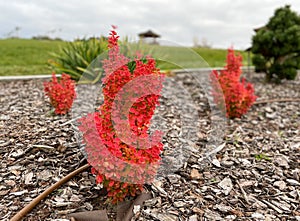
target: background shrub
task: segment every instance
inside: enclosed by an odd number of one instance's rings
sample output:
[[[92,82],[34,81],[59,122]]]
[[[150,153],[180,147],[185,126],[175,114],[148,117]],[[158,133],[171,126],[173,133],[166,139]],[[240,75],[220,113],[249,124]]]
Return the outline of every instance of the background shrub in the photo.
[[[300,66],[300,16],[291,10],[289,5],[286,6],[277,9],[266,25],[258,30],[255,36],[253,36],[252,41],[253,63],[257,72],[262,71],[266,73],[266,80],[269,81],[274,80],[279,83],[283,79],[287,79],[291,80],[296,78],[297,70]]]
[[[103,37],[99,38],[93,38],[87,39],[77,40],[73,42],[69,42],[64,46],[60,48],[59,52],[55,53],[51,53],[54,59],[49,60],[49,64],[58,72],[63,72],[70,75],[72,79],[78,81],[81,77],[84,72],[86,72],[85,77],[87,77],[86,81],[87,80],[95,80],[95,76],[98,76],[96,80],[100,79],[102,72],[99,66],[95,65],[95,68],[91,68],[87,69],[94,60],[101,54],[106,51],[107,47],[107,40]]]

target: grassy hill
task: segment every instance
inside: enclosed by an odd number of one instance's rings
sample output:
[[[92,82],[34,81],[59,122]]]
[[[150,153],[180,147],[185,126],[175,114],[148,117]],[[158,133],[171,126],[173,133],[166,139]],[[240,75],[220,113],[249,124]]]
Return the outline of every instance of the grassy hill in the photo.
[[[22,39],[0,39],[0,76],[9,75],[23,75],[46,74],[50,74],[52,71],[47,62],[51,57],[50,52],[58,52],[59,47],[64,46],[65,42],[61,41],[42,40]],[[224,66],[227,52],[227,50],[219,49],[195,48],[196,49],[182,47],[162,46],[154,46],[152,49],[152,53],[155,58],[157,57],[165,61],[160,61],[158,64],[161,69],[174,69],[182,67],[185,68],[212,67],[220,67]],[[247,65],[247,55],[245,52],[241,52],[243,57],[244,65]]]

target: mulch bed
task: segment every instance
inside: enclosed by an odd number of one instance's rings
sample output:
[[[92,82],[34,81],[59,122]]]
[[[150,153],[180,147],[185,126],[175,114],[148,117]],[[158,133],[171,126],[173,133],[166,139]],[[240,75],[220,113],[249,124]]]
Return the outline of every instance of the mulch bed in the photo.
[[[229,120],[225,130],[224,144],[213,158],[204,158],[204,151],[192,152],[185,164],[172,173],[158,179],[152,184],[146,184],[145,189],[152,194],[152,199],[146,201],[143,207],[136,207],[133,220],[187,220],[191,221],[206,220],[300,220],[300,101],[273,102],[254,105],[247,114],[240,119]],[[0,174],[0,220],[8,220],[28,203],[54,183],[69,173],[85,164],[86,160],[77,139],[77,135],[72,123],[69,123],[72,118],[72,113],[65,116],[56,116],[50,113],[51,108],[43,92],[42,80],[0,82],[0,159],[1,163]],[[116,207],[105,203],[106,195],[100,184],[96,186],[94,177],[89,170],[78,175],[51,194],[23,219],[26,220],[45,220],[68,221],[67,213],[107,209],[111,220],[115,219]],[[199,116],[199,130],[195,145],[201,150],[207,144],[210,131],[210,110],[204,93],[188,74],[178,74],[172,79],[183,86],[191,96]],[[300,98],[300,79],[293,81],[285,81],[281,84],[265,84],[263,75],[252,73],[246,77],[253,85],[260,100],[283,98]],[[175,107],[162,100],[159,114],[166,116],[166,135],[163,141],[166,149],[171,151],[173,146],[179,145],[178,135],[181,130],[181,123]]]

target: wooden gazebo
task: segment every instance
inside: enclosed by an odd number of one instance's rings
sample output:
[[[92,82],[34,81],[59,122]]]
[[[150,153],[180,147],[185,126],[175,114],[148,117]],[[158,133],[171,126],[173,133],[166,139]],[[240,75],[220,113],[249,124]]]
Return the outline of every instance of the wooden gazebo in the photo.
[[[158,44],[159,43],[155,40],[160,37],[160,35],[153,32],[154,31],[148,30],[148,31],[138,34],[139,37],[141,41],[144,41],[146,38],[150,39],[154,39],[148,43],[154,44]]]

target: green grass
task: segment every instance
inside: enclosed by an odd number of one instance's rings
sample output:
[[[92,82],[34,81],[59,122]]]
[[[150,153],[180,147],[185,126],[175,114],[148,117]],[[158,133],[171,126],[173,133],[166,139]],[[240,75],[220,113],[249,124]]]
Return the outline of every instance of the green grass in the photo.
[[[0,76],[9,75],[26,75],[45,74],[49,74],[53,71],[48,67],[47,62],[51,57],[49,54],[49,52],[58,50],[59,46],[64,44],[66,42],[58,41],[41,40],[19,39],[0,39]]]
[[[51,57],[50,52],[54,52],[57,53],[60,46],[62,46],[67,43],[60,41],[41,40],[23,39],[0,39],[0,76],[9,75],[25,75],[46,74],[50,74],[52,70],[47,63]],[[226,49],[190,48],[166,46],[157,46],[150,46],[148,52],[153,55],[153,57],[159,59],[158,64],[161,69],[194,68],[207,67],[221,67],[225,65],[227,51]],[[241,52],[244,65],[247,65],[247,52]]]
[[[144,54],[151,54],[155,58],[159,60],[158,64],[159,68],[164,69],[195,68],[220,67],[224,66],[226,62],[227,49],[221,49],[199,48],[178,47],[170,46],[148,45],[133,45]],[[242,54],[243,60],[243,65],[248,66],[248,56],[247,52],[241,51],[236,51]]]
[[[201,56],[202,56],[204,60],[206,60],[210,67],[223,67],[226,63],[227,50],[221,49],[217,49],[199,48],[195,48],[194,50]],[[239,51],[237,50],[235,51],[239,53],[242,55],[243,59],[243,65],[246,66],[248,65],[248,56],[247,52],[243,51]]]
[[[259,160],[264,160],[271,161],[270,157],[269,157],[262,153],[258,154],[257,154],[254,156],[256,160],[261,161]]]

